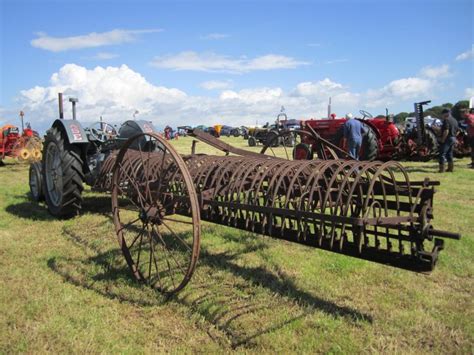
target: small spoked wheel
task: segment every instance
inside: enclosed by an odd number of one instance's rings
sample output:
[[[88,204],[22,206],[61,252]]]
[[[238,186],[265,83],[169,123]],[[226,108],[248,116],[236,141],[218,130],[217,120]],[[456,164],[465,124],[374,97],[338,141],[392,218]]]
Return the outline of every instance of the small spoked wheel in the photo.
[[[198,200],[191,176],[184,161],[171,145],[158,135],[151,133],[143,133],[129,139],[121,149],[115,162],[112,185],[112,209],[115,228],[119,244],[127,263],[136,279],[145,283],[165,294],[173,294],[183,289],[190,279],[196,267],[200,246],[200,217]]]

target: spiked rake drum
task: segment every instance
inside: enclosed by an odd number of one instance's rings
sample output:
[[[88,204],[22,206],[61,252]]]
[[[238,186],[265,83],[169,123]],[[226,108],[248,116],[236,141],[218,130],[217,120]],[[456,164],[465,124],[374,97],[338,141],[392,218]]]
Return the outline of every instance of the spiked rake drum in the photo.
[[[306,160],[294,161],[247,152],[219,142],[198,132],[197,136],[213,146],[241,155],[213,156],[195,154],[180,156],[165,140],[154,134],[140,134],[129,140],[118,153],[112,153],[104,163],[95,188],[112,191],[112,204],[115,227],[120,247],[135,277],[166,293],[177,292],[185,286],[193,274],[199,254],[200,232],[200,219],[351,256],[416,271],[430,271],[435,267],[439,253],[443,248],[443,238],[460,239],[459,234],[436,230],[431,225],[434,188],[438,183],[429,181],[411,182],[404,168],[396,162],[364,162],[340,160]]]

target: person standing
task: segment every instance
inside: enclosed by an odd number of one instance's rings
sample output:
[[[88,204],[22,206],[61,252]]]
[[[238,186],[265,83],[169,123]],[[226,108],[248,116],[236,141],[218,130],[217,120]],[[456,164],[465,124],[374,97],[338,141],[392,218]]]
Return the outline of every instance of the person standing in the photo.
[[[362,123],[360,121],[353,119],[352,113],[346,114],[346,121],[343,127],[343,133],[345,141],[347,142],[348,152],[351,157],[359,161],[359,152],[361,147],[364,130]]]
[[[470,168],[474,169],[474,113],[469,112],[467,109],[461,111],[461,113],[465,123],[467,127],[467,130],[470,148],[471,148],[471,163]]]
[[[439,172],[442,173],[445,171],[445,165],[447,161],[448,167],[446,171],[453,172],[454,168],[453,153],[454,146],[456,141],[456,136],[458,129],[458,123],[451,115],[449,109],[443,109],[441,118],[442,118],[441,136],[440,140],[441,146],[440,145],[439,164]]]

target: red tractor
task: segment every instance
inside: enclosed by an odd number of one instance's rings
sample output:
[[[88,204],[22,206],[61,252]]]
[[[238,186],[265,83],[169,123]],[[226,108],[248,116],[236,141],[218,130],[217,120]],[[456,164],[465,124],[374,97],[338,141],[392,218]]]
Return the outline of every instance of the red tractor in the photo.
[[[11,125],[6,125],[0,128],[0,165],[4,165],[3,161],[5,157],[11,157],[16,158],[20,161],[37,161],[41,159],[41,140],[37,132],[32,130],[27,123],[27,127],[23,129],[21,135],[18,127]],[[23,127],[23,112],[20,112]]]
[[[373,118],[371,114],[365,111],[361,110],[362,118],[357,118],[364,126],[365,130],[360,154],[361,160],[390,160],[397,149],[400,136],[400,132],[394,123],[384,118]],[[346,118],[337,118],[333,113],[329,119],[313,119],[302,121],[302,129],[316,132],[322,138],[330,142],[345,151],[343,132],[343,127],[347,120]],[[311,158],[314,151],[316,151],[316,143],[311,135],[304,135],[301,139],[302,143],[295,148],[295,158],[300,159],[306,159]]]
[[[423,106],[427,105],[430,101],[414,103],[417,128],[402,134],[388,115],[375,118],[369,113],[360,109],[361,118],[355,118],[363,123],[365,130],[360,155],[360,160],[380,160],[384,161],[405,159],[414,160],[430,160],[438,154],[438,144],[434,127],[425,123],[423,111]],[[317,135],[335,146],[334,153],[341,158],[347,157],[341,150],[348,151],[344,145],[343,132],[343,126],[347,120],[343,118],[336,118],[335,114],[331,114],[329,119],[311,119],[302,122],[302,129],[314,134],[303,135],[301,139],[302,143],[295,147],[294,155],[296,159],[311,159],[313,155],[319,149],[319,143],[313,138]]]

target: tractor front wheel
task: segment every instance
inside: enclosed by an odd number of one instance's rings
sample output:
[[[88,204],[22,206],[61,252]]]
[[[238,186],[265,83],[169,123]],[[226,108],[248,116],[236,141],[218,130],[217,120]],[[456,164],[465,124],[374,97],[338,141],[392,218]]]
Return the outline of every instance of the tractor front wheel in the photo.
[[[33,200],[37,202],[43,201],[45,196],[44,195],[43,181],[42,172],[42,166],[40,162],[35,162],[30,165],[29,172],[29,181],[30,193]]]
[[[78,214],[81,208],[82,202],[82,198],[81,194],[83,190],[84,173],[82,168],[83,164],[79,148],[68,143],[61,130],[53,127],[48,132],[45,138],[43,156],[43,175],[45,198],[48,209],[51,214],[57,217],[68,218]]]
[[[257,145],[257,141],[255,137],[251,136],[248,139],[248,145],[251,147],[253,147]]]

